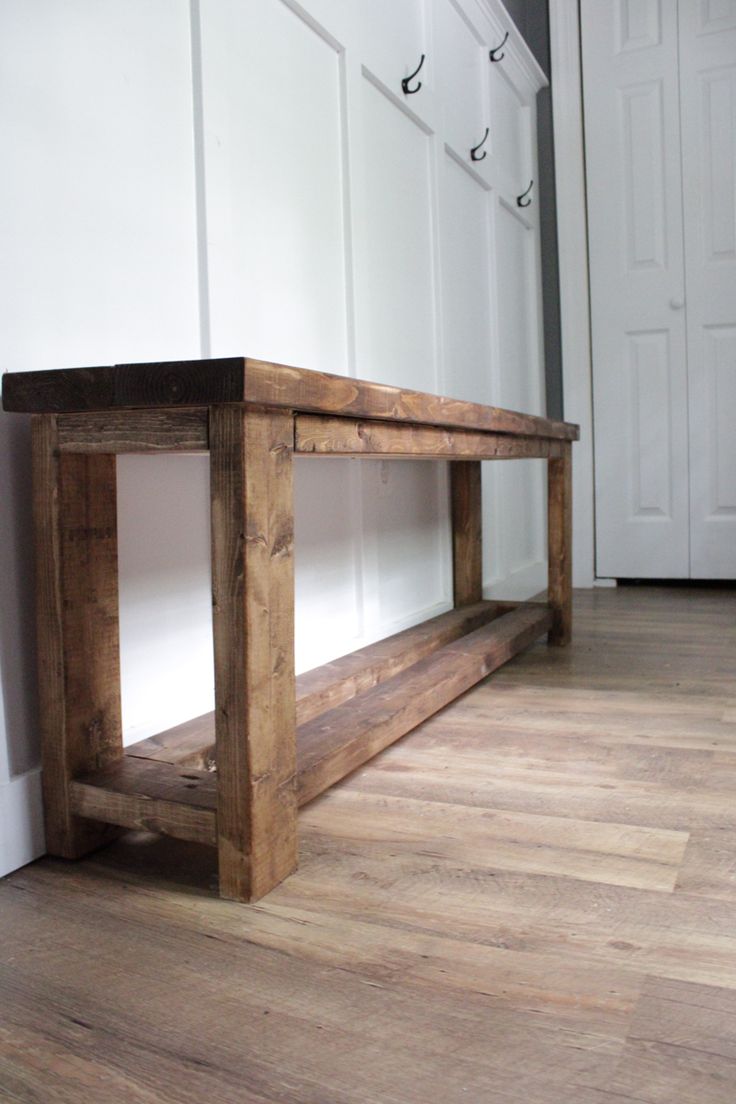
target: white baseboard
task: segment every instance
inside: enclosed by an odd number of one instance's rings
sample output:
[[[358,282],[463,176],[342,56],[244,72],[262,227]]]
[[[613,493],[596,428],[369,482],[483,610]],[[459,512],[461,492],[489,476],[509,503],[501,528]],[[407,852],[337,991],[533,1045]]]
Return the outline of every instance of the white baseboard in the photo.
[[[40,767],[0,784],[0,876],[3,876],[41,856],[45,851],[42,798],[41,793],[41,772]]]
[[[616,588],[618,584],[617,578],[595,577],[593,583],[593,587],[598,588]]]

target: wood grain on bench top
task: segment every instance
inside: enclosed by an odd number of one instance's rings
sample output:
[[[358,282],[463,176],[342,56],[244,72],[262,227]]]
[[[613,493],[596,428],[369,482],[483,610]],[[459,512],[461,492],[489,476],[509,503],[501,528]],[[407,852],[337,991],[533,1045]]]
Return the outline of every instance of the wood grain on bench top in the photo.
[[[240,357],[218,359],[145,363],[10,373],[3,375],[3,409],[31,413],[61,413],[120,409],[216,405],[222,403],[244,403],[283,407],[298,411],[351,416],[570,440],[579,438],[578,427],[569,423],[377,383]]]

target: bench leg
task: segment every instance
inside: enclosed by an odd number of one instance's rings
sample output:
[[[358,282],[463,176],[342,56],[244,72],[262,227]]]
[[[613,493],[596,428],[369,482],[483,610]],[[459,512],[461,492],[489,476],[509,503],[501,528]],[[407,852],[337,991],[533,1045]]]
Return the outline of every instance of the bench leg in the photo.
[[[102,454],[86,455],[59,452],[55,415],[42,415],[33,417],[33,460],[39,698],[46,836],[48,853],[67,858],[77,858],[108,841],[118,832],[114,827],[74,816],[70,807],[69,784],[73,777],[105,767],[122,755],[118,606],[116,478],[115,456]]]
[[[453,538],[453,560],[454,604],[455,608],[474,603],[482,600],[482,511],[481,488],[481,461],[451,461],[450,466],[452,534]]]
[[[565,442],[562,457],[548,459],[548,600],[555,616],[548,638],[550,644],[563,645],[570,643],[572,632],[572,473],[571,442]]]
[[[211,407],[210,420],[213,619],[215,658],[215,725],[218,790],[217,821],[220,895],[236,901],[257,901],[297,867],[295,705],[293,633],[293,416],[287,412],[228,406]]]

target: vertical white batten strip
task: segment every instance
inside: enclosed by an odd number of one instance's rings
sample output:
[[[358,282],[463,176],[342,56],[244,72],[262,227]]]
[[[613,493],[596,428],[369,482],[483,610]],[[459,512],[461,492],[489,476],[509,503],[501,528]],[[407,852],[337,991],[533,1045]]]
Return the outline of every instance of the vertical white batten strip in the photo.
[[[209,358],[212,354],[207,223],[205,153],[205,138],[203,88],[202,42],[200,0],[190,0],[190,26],[193,120],[193,144],[195,187],[198,283],[198,297],[200,332],[200,350],[202,358]]]

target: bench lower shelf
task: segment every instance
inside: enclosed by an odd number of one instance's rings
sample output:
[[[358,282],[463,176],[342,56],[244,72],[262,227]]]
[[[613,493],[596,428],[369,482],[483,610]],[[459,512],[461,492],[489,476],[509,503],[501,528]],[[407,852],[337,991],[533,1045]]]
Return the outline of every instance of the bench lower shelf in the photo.
[[[481,602],[449,612],[297,678],[297,790],[299,806],[307,803],[480,681],[552,628],[552,612],[546,605]],[[217,776],[214,751],[214,714],[209,714],[125,749],[125,754],[112,765],[70,782],[71,807],[75,815],[123,827],[150,830],[183,839],[217,846]]]

